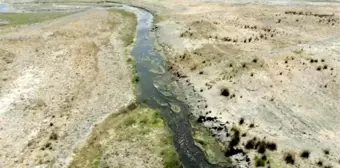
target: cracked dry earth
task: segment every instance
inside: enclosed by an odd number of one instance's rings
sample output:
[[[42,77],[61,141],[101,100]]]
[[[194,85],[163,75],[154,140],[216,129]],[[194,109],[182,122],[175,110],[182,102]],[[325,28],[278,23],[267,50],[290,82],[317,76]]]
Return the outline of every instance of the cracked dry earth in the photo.
[[[135,101],[131,79],[132,70],[131,65],[126,62],[127,58],[126,54],[128,49],[124,40],[124,35],[133,33],[135,29],[134,24],[136,18],[117,11],[97,10],[91,10],[31,26],[24,26],[0,32],[0,161],[0,167],[20,168],[25,167],[43,166],[52,165],[56,167],[65,167],[71,161],[73,149],[86,138],[95,124],[109,114],[123,109]]]

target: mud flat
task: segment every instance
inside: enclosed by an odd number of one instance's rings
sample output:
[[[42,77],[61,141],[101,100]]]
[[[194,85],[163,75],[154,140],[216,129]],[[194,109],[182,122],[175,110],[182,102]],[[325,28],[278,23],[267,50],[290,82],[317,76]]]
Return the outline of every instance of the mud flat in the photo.
[[[129,47],[134,37],[136,22],[135,15],[122,11],[110,11],[98,9],[70,15],[65,17],[35,25],[6,28],[1,32],[0,39],[0,152],[0,167],[24,167],[45,166],[64,167],[70,163],[73,151],[90,133],[95,124],[110,114],[126,108],[135,102],[135,96],[132,81],[132,64],[127,63]],[[16,19],[11,16],[3,19]],[[18,13],[17,17],[21,17]]]

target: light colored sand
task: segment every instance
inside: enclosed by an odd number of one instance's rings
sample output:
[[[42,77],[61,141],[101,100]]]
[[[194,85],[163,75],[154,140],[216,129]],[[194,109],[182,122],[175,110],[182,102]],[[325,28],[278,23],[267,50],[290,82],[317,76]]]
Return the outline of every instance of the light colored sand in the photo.
[[[237,124],[241,117],[245,118],[247,124],[239,127],[242,133],[247,131],[247,136],[241,139],[241,143],[253,137],[263,138],[278,143],[278,152],[268,152],[269,157],[279,164],[283,162],[283,153],[292,152],[296,158],[295,167],[313,167],[318,160],[323,160],[325,165],[339,166],[340,135],[339,131],[340,106],[339,59],[340,43],[339,45],[340,13],[338,6],[275,6],[251,5],[237,5],[209,2],[183,2],[182,6],[172,7],[172,12],[163,14],[163,19],[158,23],[157,36],[159,44],[171,63],[174,70],[189,76],[180,80],[185,90],[187,98],[194,110],[194,115],[200,115],[216,117],[223,123],[229,122],[226,127],[232,128],[233,123]],[[306,149],[311,150],[311,157],[305,161],[299,158],[299,153]],[[228,88],[231,95],[227,98],[220,95],[221,88]],[[224,133],[219,132],[219,138],[226,142],[230,140]],[[249,130],[248,125],[255,122],[256,128]],[[330,149],[330,155],[324,155],[323,150]],[[320,17],[313,14],[327,14],[330,16]],[[319,63],[310,63],[310,59],[317,59]],[[207,122],[206,126],[210,127],[216,124]],[[293,10],[296,14],[285,13]],[[248,151],[249,155],[253,156],[254,152]],[[280,167],[288,167],[284,163]],[[320,65],[321,71],[316,70]],[[327,64],[327,69],[322,68]],[[235,97],[230,98],[234,93]],[[278,166],[272,163],[273,167]],[[256,58],[256,63],[252,62]]]
[[[131,66],[127,62],[127,49],[122,39],[124,35],[134,33],[135,20],[133,16],[118,12],[111,12],[100,10],[95,10],[66,17],[53,22],[35,26],[31,26],[1,34],[0,39],[0,63],[1,67],[0,80],[0,167],[33,167],[39,165],[52,165],[56,167],[64,167],[70,160],[72,151],[78,144],[86,138],[95,123],[111,113],[116,112],[134,102],[135,98],[131,81]]]

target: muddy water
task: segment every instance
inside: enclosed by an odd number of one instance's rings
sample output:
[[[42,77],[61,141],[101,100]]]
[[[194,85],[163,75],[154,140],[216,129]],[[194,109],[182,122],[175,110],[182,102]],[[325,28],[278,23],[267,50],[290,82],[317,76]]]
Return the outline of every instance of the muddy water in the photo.
[[[151,32],[153,17],[150,13],[144,10],[126,6],[122,6],[125,9],[131,10],[138,14],[138,21],[135,44],[131,54],[135,59],[137,72],[140,79],[137,86],[138,98],[137,98],[140,103],[144,103],[152,108],[161,110],[161,113],[164,119],[167,123],[174,136],[174,142],[184,168],[215,168],[220,166],[210,164],[206,159],[204,153],[194,144],[194,140],[191,131],[191,126],[188,117],[188,106],[181,101],[179,101],[173,93],[162,86],[174,82],[171,73],[166,71],[164,58],[154,50],[154,42],[151,36]]]

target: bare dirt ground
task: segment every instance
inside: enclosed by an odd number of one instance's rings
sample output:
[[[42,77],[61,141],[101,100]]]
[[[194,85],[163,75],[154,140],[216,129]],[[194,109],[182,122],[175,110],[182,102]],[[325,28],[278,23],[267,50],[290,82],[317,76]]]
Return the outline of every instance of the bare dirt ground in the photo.
[[[237,1],[239,4],[229,4],[225,1],[213,2],[175,0],[170,1],[145,0],[141,1],[128,0],[120,2],[141,6],[156,13],[156,35],[160,48],[168,59],[172,71],[179,77],[179,81],[185,91],[184,96],[193,109],[193,113],[226,147],[225,155],[230,157],[240,167],[340,167],[339,100],[340,89],[339,82],[340,26],[339,19],[340,7],[337,3],[318,2],[312,6],[308,1]],[[134,98],[129,91],[121,93],[124,89],[131,90],[130,80],[116,80],[128,76],[122,63],[120,36],[118,28],[113,26],[117,33],[110,34],[105,27],[112,25],[103,21],[110,15],[103,11],[94,11],[83,15],[77,15],[77,21],[69,23],[73,16],[55,25],[21,28],[18,32],[1,34],[0,49],[2,49],[0,107],[0,145],[2,150],[0,154],[0,167],[31,167],[35,165],[47,165],[51,163],[57,167],[62,167],[71,161],[69,157],[77,143],[88,136],[93,125],[109,113],[129,104]],[[111,148],[106,150],[99,160],[94,159],[95,163],[104,166],[119,166],[118,159],[123,157],[110,149],[117,149],[117,143],[110,144]],[[93,131],[90,139],[80,151],[87,152],[87,143],[98,143],[93,137],[97,131]],[[149,157],[158,165],[161,159],[148,154],[138,153]],[[120,146],[135,148],[137,143],[127,144],[123,141]],[[120,56],[112,58],[105,54],[112,51]],[[74,24],[85,29],[72,29]],[[125,25],[121,19],[112,21]],[[125,150],[119,152],[129,155]],[[139,160],[142,165],[147,163]],[[119,26],[121,31],[125,26]],[[148,149],[147,145],[141,149]]]
[[[116,112],[126,107],[135,101],[135,97],[131,80],[132,76],[132,65],[127,63],[128,42],[132,41],[126,37],[133,37],[136,21],[134,15],[119,11],[91,10],[40,24],[22,27],[0,32],[0,138],[0,167],[32,167],[36,166],[45,167],[49,166],[56,167],[64,167],[71,161],[73,149],[86,138],[95,124],[111,113]]]
[[[198,122],[203,122],[219,139],[230,147],[226,153],[239,162],[241,167],[261,166],[262,162],[275,167],[311,167],[328,166],[339,167],[340,152],[339,98],[340,88],[339,84],[340,22],[340,6],[290,5],[230,4],[221,2],[177,1],[173,3],[162,1],[166,12],[158,12],[159,18],[156,29],[156,34],[160,47],[167,57],[173,71],[179,78],[185,91],[186,98],[194,109],[193,114],[199,118]],[[275,152],[268,150],[264,152],[256,147],[245,147],[250,143],[260,144],[265,141],[277,144]],[[304,150],[310,153],[306,159],[301,155]],[[243,152],[253,161],[251,162],[242,156]],[[230,146],[230,142],[235,143],[234,139],[241,139],[237,143]],[[257,140],[251,141],[255,136]],[[241,152],[234,149],[242,149]],[[258,159],[264,156],[264,160]]]

